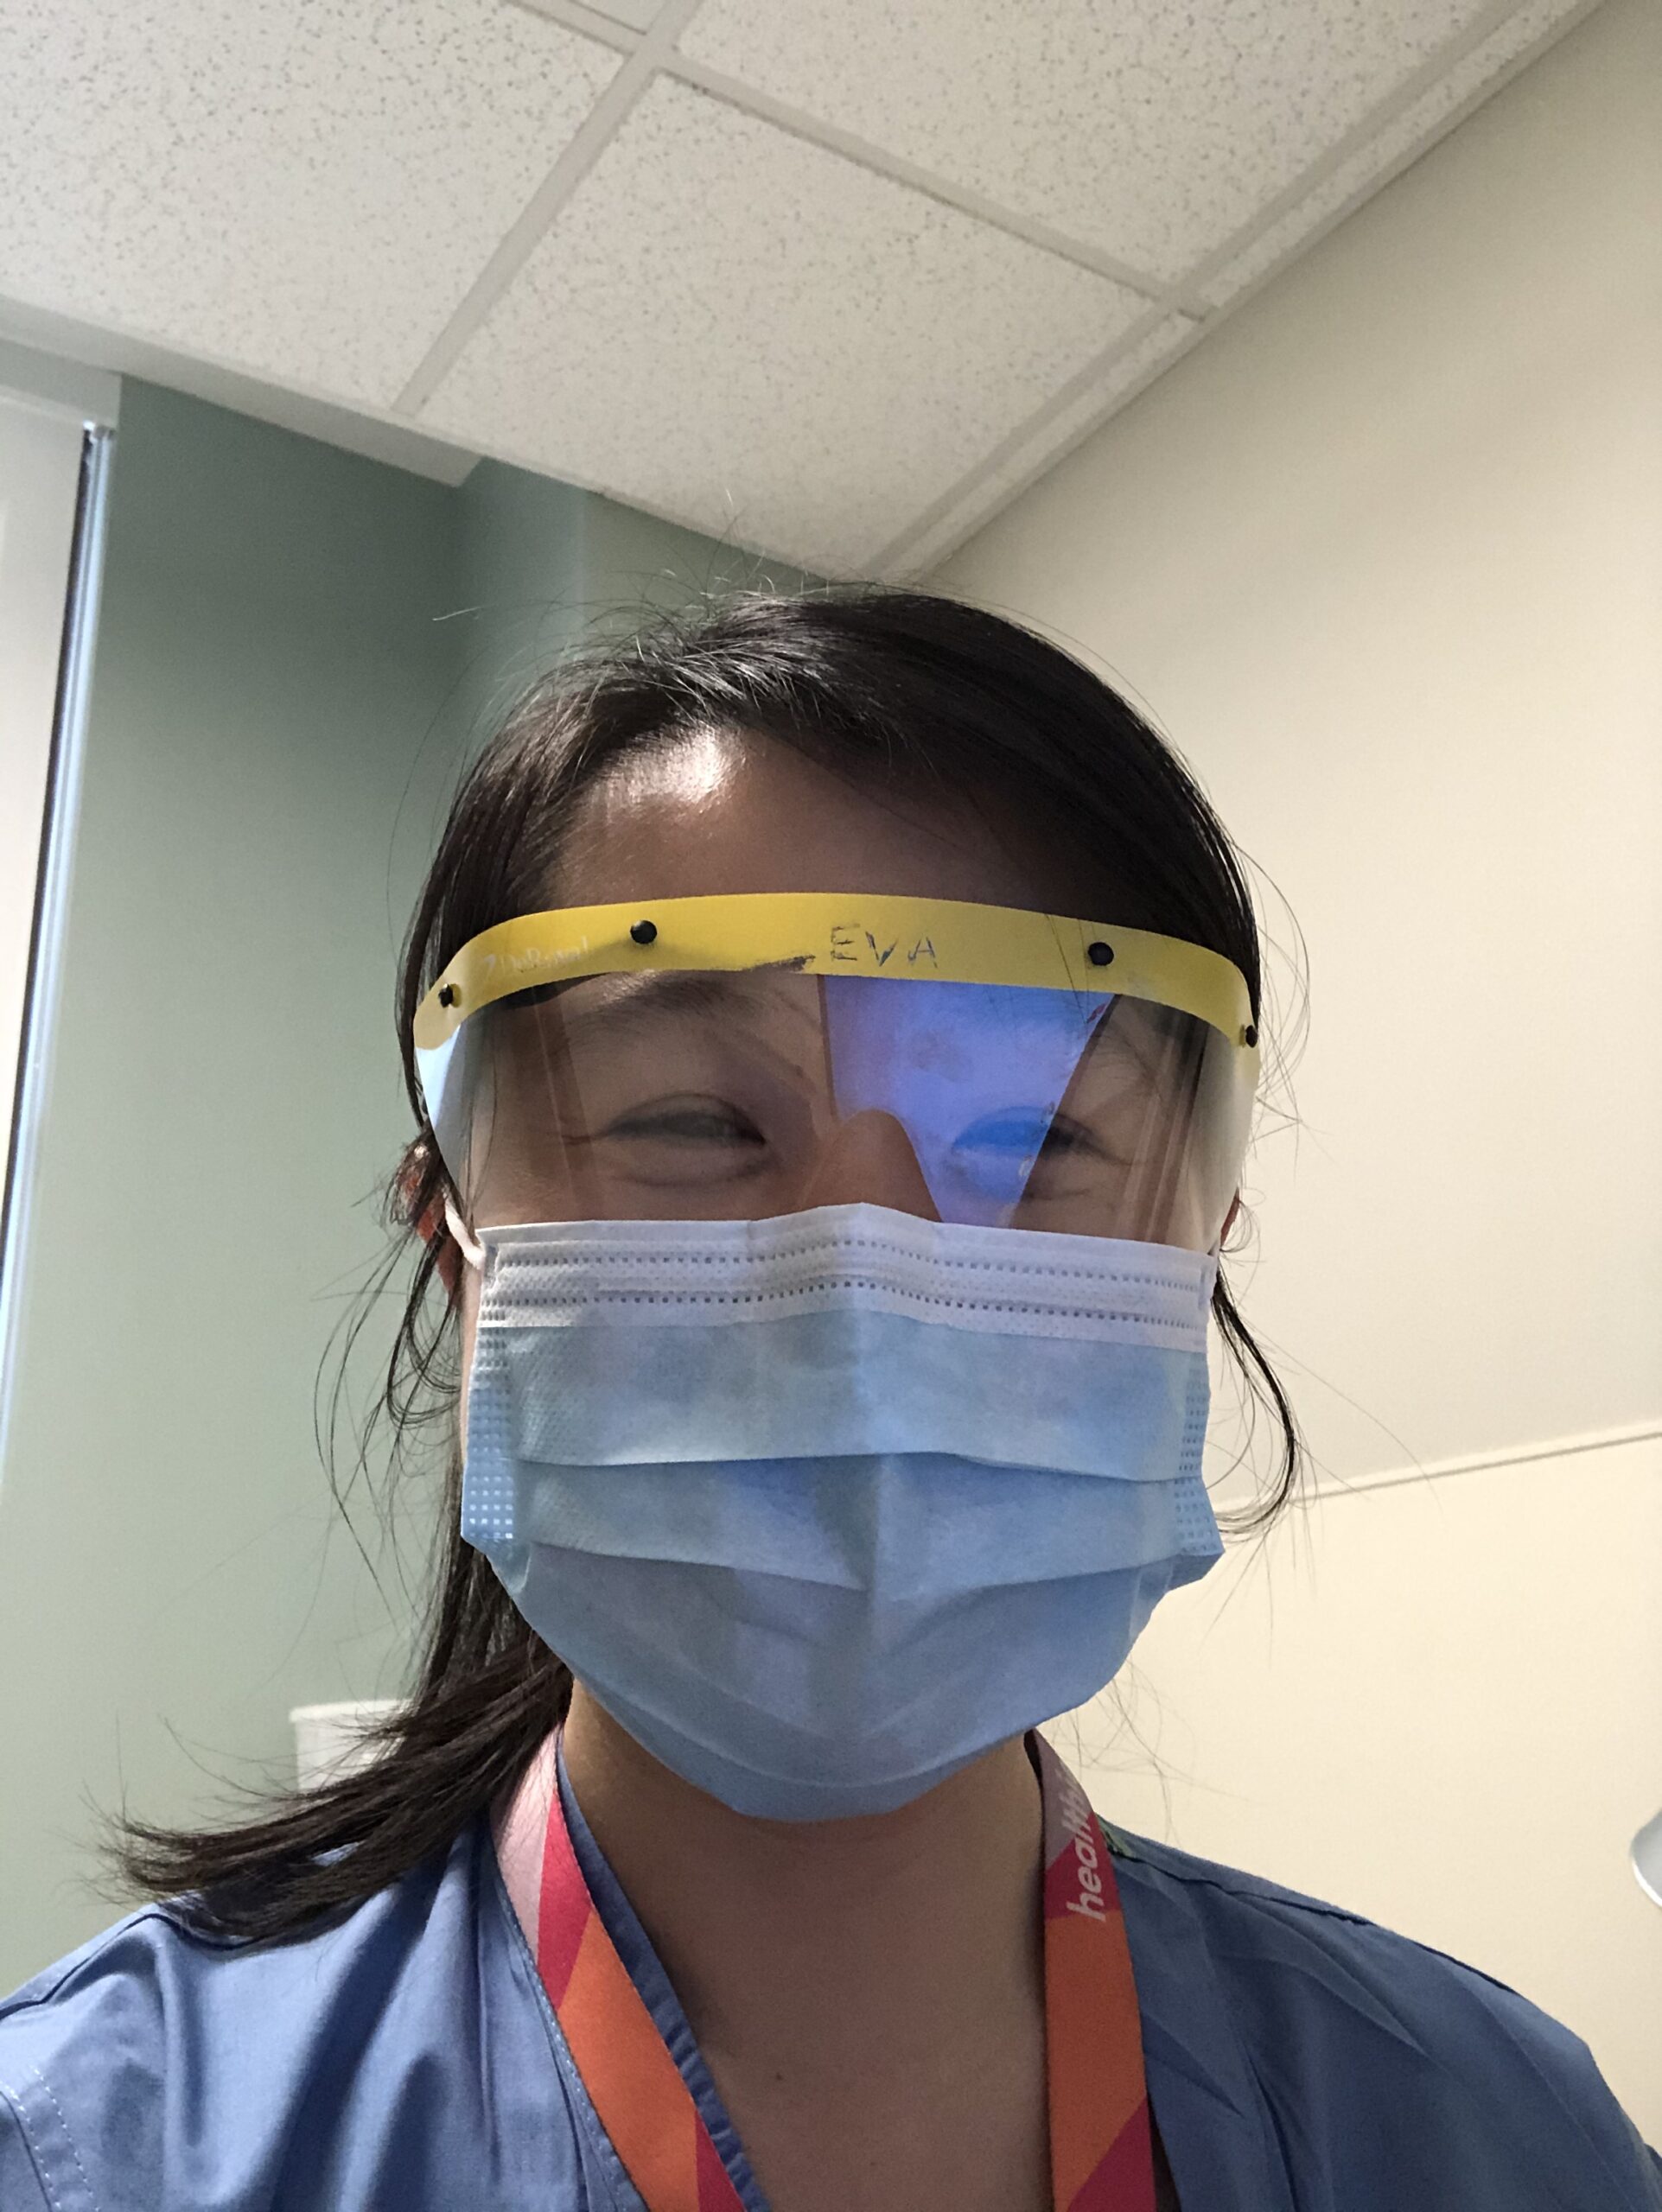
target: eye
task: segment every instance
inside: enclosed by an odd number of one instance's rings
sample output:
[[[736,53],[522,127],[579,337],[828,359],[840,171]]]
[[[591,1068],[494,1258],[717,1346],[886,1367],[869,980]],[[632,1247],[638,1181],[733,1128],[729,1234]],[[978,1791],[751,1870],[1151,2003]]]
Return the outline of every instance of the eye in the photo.
[[[1058,1125],[1045,1109],[1022,1108],[986,1116],[962,1132],[952,1148],[952,1156],[970,1187],[1010,1202],[1043,1176],[1051,1176],[1071,1155],[1069,1129]]]
[[[1021,1109],[984,1117],[958,1135],[953,1150],[1003,1160],[1016,1160],[1030,1162],[1042,1154],[1048,1156],[1097,1148],[1090,1134],[1077,1124],[1039,1109]]]
[[[718,1099],[691,1098],[660,1101],[628,1110],[614,1118],[602,1133],[607,1139],[643,1141],[694,1146],[752,1147],[765,1141],[754,1122],[739,1109]]]

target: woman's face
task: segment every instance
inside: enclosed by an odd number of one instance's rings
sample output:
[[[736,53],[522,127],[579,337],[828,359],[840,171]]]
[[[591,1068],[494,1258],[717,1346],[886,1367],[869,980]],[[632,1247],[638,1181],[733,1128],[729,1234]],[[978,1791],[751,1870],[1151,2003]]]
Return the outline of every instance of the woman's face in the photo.
[[[1057,912],[1103,912],[1105,885],[1058,830],[1048,834],[1009,817],[996,801],[941,791],[923,795],[881,782],[864,791],[774,741],[715,729],[680,738],[609,772],[581,800],[564,840],[557,902],[568,906],[714,894],[843,891],[979,902]],[[865,1202],[931,1217],[934,1210],[916,1159],[897,1122],[874,1114],[848,1123],[840,1141],[827,1147],[804,1205]],[[472,1354],[480,1277],[464,1268],[461,1299],[465,1372]]]

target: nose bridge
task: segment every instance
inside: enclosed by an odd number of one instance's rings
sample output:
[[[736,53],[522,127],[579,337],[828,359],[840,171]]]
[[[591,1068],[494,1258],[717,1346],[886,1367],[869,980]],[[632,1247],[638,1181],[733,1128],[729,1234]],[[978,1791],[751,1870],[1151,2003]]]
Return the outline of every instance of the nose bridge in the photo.
[[[910,1137],[901,1122],[891,1113],[873,1109],[862,1110],[832,1126],[816,1156],[799,1204],[803,1210],[823,1205],[863,1203],[878,1205],[929,1220],[941,1219]]]

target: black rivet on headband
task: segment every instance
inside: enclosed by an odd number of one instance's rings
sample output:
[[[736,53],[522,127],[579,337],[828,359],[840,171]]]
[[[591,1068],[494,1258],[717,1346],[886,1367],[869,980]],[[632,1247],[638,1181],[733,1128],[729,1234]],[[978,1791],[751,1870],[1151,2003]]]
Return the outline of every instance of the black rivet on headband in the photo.
[[[459,994],[452,984],[446,983],[440,986],[437,995],[439,1005],[448,1007],[456,1004]]]
[[[1086,948],[1087,957],[1092,964],[1098,966],[1105,966],[1111,963],[1114,957],[1113,949],[1105,941],[1097,940],[1091,943]]]
[[[1243,1029],[1241,1034],[1243,1044],[1249,1048],[1257,1046],[1258,1039],[1258,1033],[1257,1026],[1253,1024],[1248,1024]]]
[[[630,935],[633,941],[640,945],[649,944],[655,941],[658,933],[655,923],[649,919],[642,919],[634,924],[630,930]]]

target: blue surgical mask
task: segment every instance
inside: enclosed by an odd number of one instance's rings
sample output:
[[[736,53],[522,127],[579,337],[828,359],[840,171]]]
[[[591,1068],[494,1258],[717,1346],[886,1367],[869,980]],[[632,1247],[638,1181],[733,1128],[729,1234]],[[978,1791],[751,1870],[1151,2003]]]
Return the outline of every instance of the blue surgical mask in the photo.
[[[764,1221],[573,1223],[489,1230],[468,1401],[462,1533],[487,1554],[526,1619],[636,1740],[677,1773],[744,1814],[801,1821],[888,1810],[915,1797],[1000,1741],[1083,1702],[1114,1676],[1159,1599],[1209,1568],[1221,1546],[1200,1471],[1208,1402],[1206,1332],[1215,1261],[1168,1246],[927,1221],[870,1205],[841,1205]]]

